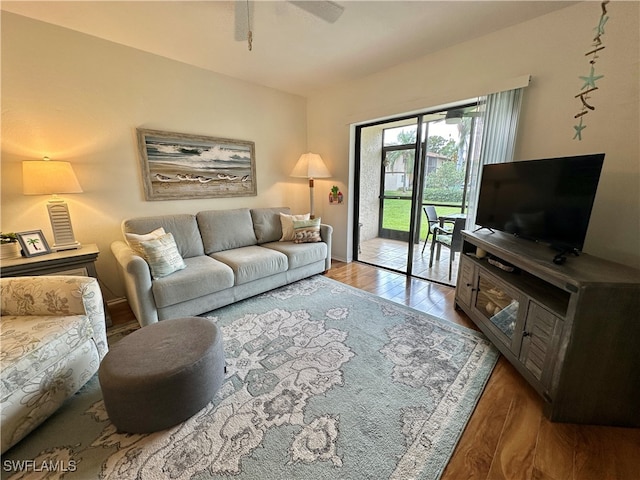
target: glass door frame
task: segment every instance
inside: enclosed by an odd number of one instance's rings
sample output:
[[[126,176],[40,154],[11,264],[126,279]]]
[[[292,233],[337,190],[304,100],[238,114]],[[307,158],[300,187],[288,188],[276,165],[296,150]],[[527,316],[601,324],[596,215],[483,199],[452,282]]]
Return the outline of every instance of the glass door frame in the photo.
[[[380,237],[407,242],[412,238],[417,239],[416,234],[411,234],[411,228],[414,216],[413,204],[416,200],[414,195],[416,186],[416,180],[421,174],[422,157],[424,148],[418,147],[422,144],[420,123],[422,119],[421,115],[415,116],[416,138],[413,144],[409,143],[400,145],[394,145],[384,146],[384,140],[381,150],[380,184],[379,201],[378,232]],[[411,187],[411,196],[403,195],[386,195],[386,176],[387,172],[385,163],[389,152],[400,151],[406,151],[413,150],[413,177]],[[409,214],[409,225],[410,229],[406,232],[384,228],[384,213],[386,200],[391,200],[412,201],[412,207]],[[410,127],[411,123],[405,126]],[[419,225],[417,231],[419,233]]]
[[[435,114],[445,113],[449,110],[466,108],[480,105],[477,101],[468,100],[457,104],[430,109],[420,113],[414,113],[361,124],[355,126],[354,153],[354,187],[353,244],[354,260],[359,262],[360,229],[360,207],[361,189],[360,180],[362,176],[361,165],[362,129],[412,119],[416,120],[417,129],[416,140],[414,147],[414,176],[412,185],[410,223],[409,228],[409,238],[415,241],[408,241],[407,256],[407,267],[406,271],[391,268],[387,266],[382,267],[413,277],[413,263],[415,242],[420,240],[420,227],[422,220],[422,200],[425,178],[424,172],[428,146],[429,128],[429,121],[425,124],[426,128],[422,128],[425,117]],[[468,195],[467,189],[470,184],[470,162],[468,157],[464,179],[463,202],[461,206],[461,211],[465,211],[465,202]],[[379,196],[380,201],[379,210],[379,232],[382,226],[384,183],[384,168],[381,168],[381,180]],[[476,121],[473,117],[470,142],[473,142]],[[384,145],[382,145],[381,164],[384,160],[385,152]],[[468,151],[471,152],[471,144]]]

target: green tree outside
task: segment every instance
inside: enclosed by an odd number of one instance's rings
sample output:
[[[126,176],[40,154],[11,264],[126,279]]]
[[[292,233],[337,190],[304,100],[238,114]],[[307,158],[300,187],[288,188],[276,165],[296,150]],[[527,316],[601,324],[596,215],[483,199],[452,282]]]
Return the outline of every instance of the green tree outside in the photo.
[[[447,138],[437,135],[430,135],[427,139],[427,151],[443,156],[449,159],[426,177],[423,195],[423,203],[431,203],[436,205],[438,215],[446,215],[460,212],[461,206],[452,207],[438,206],[439,203],[450,204],[461,204],[464,184],[464,169],[459,165],[458,158],[464,148],[464,144],[456,142],[453,138]],[[392,230],[408,232],[411,202],[403,199],[385,199],[383,213],[383,228]],[[414,149],[388,151],[386,158],[389,163],[387,167],[392,171],[398,161],[402,158],[406,173],[402,193],[410,196],[414,170]],[[416,143],[416,130],[402,130],[398,132],[396,145],[411,145]],[[420,238],[424,239],[429,225],[422,213],[421,221]],[[398,192],[387,191],[384,195],[397,195]],[[461,135],[466,140],[467,135]]]

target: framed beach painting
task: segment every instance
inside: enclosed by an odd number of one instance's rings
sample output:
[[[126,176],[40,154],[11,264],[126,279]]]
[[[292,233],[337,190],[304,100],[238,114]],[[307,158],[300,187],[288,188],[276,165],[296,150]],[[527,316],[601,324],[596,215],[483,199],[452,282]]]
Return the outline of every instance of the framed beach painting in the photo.
[[[257,189],[255,171],[255,142],[177,133],[138,128],[137,133],[139,153],[146,200],[173,200],[257,195]]]

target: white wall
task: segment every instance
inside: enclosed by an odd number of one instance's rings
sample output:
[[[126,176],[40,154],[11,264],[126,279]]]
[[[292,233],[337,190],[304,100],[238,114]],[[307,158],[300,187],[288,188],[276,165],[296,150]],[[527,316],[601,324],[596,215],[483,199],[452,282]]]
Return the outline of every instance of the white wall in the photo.
[[[575,122],[573,115],[579,111],[579,101],[574,98],[583,85],[578,76],[589,74],[588,51],[601,13],[600,2],[583,2],[550,14],[364,78],[311,95],[308,105],[308,140],[310,149],[322,154],[334,176],[330,181],[341,184],[348,205],[341,208],[324,208],[323,219],[334,226],[334,257],[345,259],[351,256],[351,215],[352,199],[347,188],[352,174],[351,124],[441,105],[487,93],[506,80],[531,73],[532,81],[525,94],[516,150],[517,160],[606,152],[605,164],[584,249],[589,253],[640,268],[640,177],[639,116],[640,2],[611,2],[608,7],[610,17],[603,38],[605,47],[596,63],[597,73],[605,75],[591,99],[597,110],[586,115],[582,141],[572,140]]]
[[[44,155],[71,162],[84,191],[76,195],[66,195],[77,239],[83,243],[96,243],[100,250],[97,268],[106,296],[111,298],[123,295],[110,249],[111,242],[121,237],[120,224],[124,218],[169,213],[193,213],[206,209],[290,205],[294,211],[308,210],[308,192],[305,179],[291,179],[289,174],[300,154],[306,150],[306,99],[254,85],[69,30],[2,12],[2,166],[1,231],[42,230],[51,244],[53,239],[46,209],[47,196],[22,196],[22,160],[41,159]],[[255,141],[258,196],[197,200],[148,202],[144,200],[136,141],[136,127]]]

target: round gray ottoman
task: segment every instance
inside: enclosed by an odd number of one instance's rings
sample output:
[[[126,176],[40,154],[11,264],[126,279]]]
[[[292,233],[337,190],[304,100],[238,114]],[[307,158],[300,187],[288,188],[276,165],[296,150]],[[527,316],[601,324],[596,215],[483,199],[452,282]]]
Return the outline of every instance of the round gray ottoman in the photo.
[[[223,382],[225,365],[221,330],[210,320],[198,316],[161,321],[133,332],[113,345],[101,363],[99,370],[99,380],[107,413],[119,431],[131,433],[150,433],[168,428],[188,419],[208,404]]]

